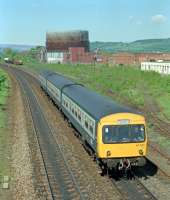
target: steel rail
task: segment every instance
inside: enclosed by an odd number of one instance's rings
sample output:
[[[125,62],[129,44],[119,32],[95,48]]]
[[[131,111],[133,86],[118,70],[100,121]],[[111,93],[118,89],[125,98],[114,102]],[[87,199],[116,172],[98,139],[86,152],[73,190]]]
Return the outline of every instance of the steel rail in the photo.
[[[143,184],[135,175],[134,180],[125,180],[125,178],[121,178],[123,179],[117,181],[113,179],[112,180],[112,184],[114,185],[125,200],[157,200],[157,199]]]

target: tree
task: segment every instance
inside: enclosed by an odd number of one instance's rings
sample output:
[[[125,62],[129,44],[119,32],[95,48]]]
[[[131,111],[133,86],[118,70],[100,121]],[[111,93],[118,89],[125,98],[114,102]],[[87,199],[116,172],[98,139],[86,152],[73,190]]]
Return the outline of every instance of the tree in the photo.
[[[9,59],[15,59],[13,58],[17,55],[17,51],[13,50],[10,48],[5,48],[3,51],[3,57],[9,57]]]

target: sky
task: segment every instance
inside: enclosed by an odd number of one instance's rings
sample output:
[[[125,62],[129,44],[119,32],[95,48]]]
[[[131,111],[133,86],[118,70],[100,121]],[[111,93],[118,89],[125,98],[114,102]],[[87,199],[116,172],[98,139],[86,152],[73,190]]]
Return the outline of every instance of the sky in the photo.
[[[0,0],[0,44],[22,44],[41,45],[45,45],[45,37],[47,32],[78,30],[89,30],[89,37],[90,41],[121,42],[129,42],[142,39],[159,38],[170,38],[170,0]]]

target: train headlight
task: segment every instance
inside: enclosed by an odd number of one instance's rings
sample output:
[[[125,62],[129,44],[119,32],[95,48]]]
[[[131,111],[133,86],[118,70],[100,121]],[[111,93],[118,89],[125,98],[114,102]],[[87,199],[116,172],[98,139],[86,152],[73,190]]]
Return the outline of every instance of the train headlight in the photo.
[[[144,153],[142,149],[140,149],[139,152],[140,155],[143,155]]]
[[[106,156],[107,154],[107,157],[111,156],[111,151],[107,151]]]

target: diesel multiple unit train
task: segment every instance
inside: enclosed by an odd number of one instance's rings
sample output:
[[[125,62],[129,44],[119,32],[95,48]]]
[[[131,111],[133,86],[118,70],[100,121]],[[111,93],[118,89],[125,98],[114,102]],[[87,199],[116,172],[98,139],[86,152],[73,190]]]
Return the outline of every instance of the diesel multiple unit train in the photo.
[[[42,88],[50,97],[65,115],[69,121],[77,130],[84,144],[89,148],[96,159],[101,165],[107,168],[125,169],[131,168],[131,166],[143,166],[145,163],[145,159],[147,144],[146,126],[144,117],[138,112],[137,112],[132,109],[119,105],[113,101],[89,89],[84,86],[69,79],[62,75],[49,71],[42,71],[39,75],[40,84]]]

